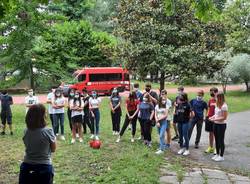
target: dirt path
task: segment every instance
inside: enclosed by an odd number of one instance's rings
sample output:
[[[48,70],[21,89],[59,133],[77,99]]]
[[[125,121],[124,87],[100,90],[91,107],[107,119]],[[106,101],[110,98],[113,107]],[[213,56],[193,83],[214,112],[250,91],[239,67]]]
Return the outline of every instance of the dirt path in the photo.
[[[202,89],[206,92],[209,92],[209,89],[212,87],[210,86],[204,86],[200,87],[186,87],[185,90],[188,93],[197,92],[198,89]],[[228,91],[235,91],[244,89],[244,86],[242,85],[229,85],[227,88]],[[15,104],[23,104],[24,102],[24,96],[22,95],[18,96],[18,95],[13,97],[14,103]],[[46,95],[38,95],[39,101],[39,102],[44,103],[46,103]],[[175,94],[177,91],[177,89],[175,88],[167,88],[168,93],[171,94]],[[128,92],[125,92],[120,95],[124,96],[127,96],[128,94]],[[222,90],[222,87],[220,86],[216,86],[220,89],[218,90]]]

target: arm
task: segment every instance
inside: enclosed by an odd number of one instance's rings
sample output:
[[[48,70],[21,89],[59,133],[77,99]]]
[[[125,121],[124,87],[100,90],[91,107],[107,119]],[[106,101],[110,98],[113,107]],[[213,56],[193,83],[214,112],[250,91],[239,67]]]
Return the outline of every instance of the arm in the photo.
[[[154,120],[153,119],[155,112],[153,109],[150,116],[150,120]]]
[[[158,121],[160,121],[167,118],[168,116],[168,109],[166,109],[163,117],[158,119]]]
[[[51,152],[55,152],[56,148],[56,142],[51,142],[50,145]]]
[[[136,116],[139,111],[139,103],[137,106],[137,110],[135,112],[131,117],[132,120],[135,116]]]
[[[115,109],[113,108],[111,100],[110,99],[110,103],[109,103],[112,113],[113,111],[113,114]]]
[[[222,111],[222,116],[220,117],[215,118],[215,116],[211,117],[210,119],[213,121],[219,121],[219,122],[223,121],[227,119],[228,113],[227,111]]]
[[[114,109],[115,110],[120,107],[121,103],[120,101]]]

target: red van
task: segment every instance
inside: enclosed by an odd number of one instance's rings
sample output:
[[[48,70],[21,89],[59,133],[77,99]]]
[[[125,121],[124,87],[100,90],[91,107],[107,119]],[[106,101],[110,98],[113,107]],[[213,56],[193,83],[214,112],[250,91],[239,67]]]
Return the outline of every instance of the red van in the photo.
[[[71,88],[76,89],[81,91],[85,88],[89,93],[94,90],[98,92],[98,94],[106,95],[110,95],[113,89],[117,87],[118,91],[122,92],[126,90],[130,90],[130,79],[129,74],[127,70],[120,67],[87,67],[80,70],[77,70],[74,74],[75,78],[78,82],[74,84],[69,86],[69,88]]]

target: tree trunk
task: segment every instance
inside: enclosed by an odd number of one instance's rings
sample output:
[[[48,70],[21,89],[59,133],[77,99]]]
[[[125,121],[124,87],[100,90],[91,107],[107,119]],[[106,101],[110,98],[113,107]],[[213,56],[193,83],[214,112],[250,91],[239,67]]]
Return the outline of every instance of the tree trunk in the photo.
[[[153,73],[150,72],[150,82],[152,83],[154,81],[154,77]]]
[[[165,72],[161,72],[160,75],[160,91],[164,89],[165,87]]]
[[[35,90],[34,79],[33,65],[31,63],[30,66],[30,85],[31,89]]]
[[[246,91],[249,92],[250,92],[249,84],[248,81],[244,81],[246,86]]]

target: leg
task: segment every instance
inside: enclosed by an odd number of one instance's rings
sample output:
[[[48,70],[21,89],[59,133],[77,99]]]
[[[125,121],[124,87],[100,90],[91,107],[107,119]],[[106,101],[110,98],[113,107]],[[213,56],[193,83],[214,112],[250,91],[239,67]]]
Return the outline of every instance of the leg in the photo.
[[[95,111],[96,125],[96,134],[99,135],[99,129],[100,117],[100,113],[99,109]]]
[[[111,110],[111,114],[112,126],[112,130],[113,132],[116,131],[115,128],[115,112],[114,114]]]
[[[203,121],[203,119],[199,119],[197,122],[196,126],[197,130],[197,133],[195,143],[197,146],[199,144],[202,131]]]
[[[166,141],[169,146],[171,142],[171,135],[170,122],[171,121],[167,120],[168,125],[166,130],[167,134],[167,141]]]
[[[62,135],[64,135],[64,113],[63,113],[59,115],[60,121],[61,136]]]
[[[189,139],[190,140],[192,135],[193,129],[197,122],[197,121],[194,117],[189,124],[189,129],[188,133]]]
[[[69,108],[67,111],[67,113],[69,124],[71,130],[72,132],[72,117],[71,116],[72,112]]]
[[[55,136],[57,133],[58,135],[59,128],[59,124],[58,120],[59,122],[58,114],[53,114],[54,127],[53,128]]]
[[[136,133],[136,129],[137,119],[137,114],[132,120],[132,124],[131,122],[132,126],[132,137],[134,137]]]
[[[2,134],[5,134],[6,124],[7,120],[6,113],[5,112],[1,112],[1,117],[3,128]]]
[[[215,138],[216,150],[217,155],[219,155],[220,151],[219,138],[218,140],[219,136],[218,129],[218,125],[216,124],[214,124],[214,134]]]
[[[130,121],[127,115],[126,114],[125,120],[119,135],[122,136],[123,136],[124,133],[129,124]]]
[[[90,116],[91,128],[91,134],[95,134],[96,129],[95,128],[95,116],[94,118],[90,112]]]
[[[141,131],[141,138],[143,141],[144,137],[144,133],[145,135],[144,130],[144,125],[143,120],[139,118],[139,120]]]
[[[226,128],[226,124],[222,124],[224,125],[221,125],[221,133],[220,140],[221,138],[220,142],[221,146],[221,151],[220,156],[223,157],[225,148],[225,142],[224,144],[225,134]]]
[[[72,138],[75,139],[76,139],[76,130],[77,126],[76,128],[76,123],[72,123]]]
[[[189,123],[184,123],[183,126],[182,131],[183,129],[183,136],[185,140],[185,147],[187,151],[189,148]]]
[[[78,123],[77,124],[77,128],[79,133],[79,137],[82,138],[83,138],[83,132],[82,123],[80,122]]]
[[[183,130],[182,129],[183,123],[178,123],[178,127],[179,137],[179,142],[180,148],[183,148]]]
[[[212,149],[214,146],[214,133],[213,132],[209,132],[209,144]]]
[[[86,113],[84,116],[84,121],[87,125],[88,126],[91,133],[92,135],[93,133],[92,126],[90,120],[89,113]]]
[[[50,119],[52,127],[53,129],[54,125],[54,121],[53,114],[49,114]]]
[[[82,124],[81,122],[83,129],[83,133],[86,134],[87,132],[87,128],[86,123],[84,118],[85,114],[82,119]]]
[[[160,133],[160,148],[162,151],[165,150],[166,147],[165,142],[165,134],[167,126],[167,121],[165,120],[161,122]]]

